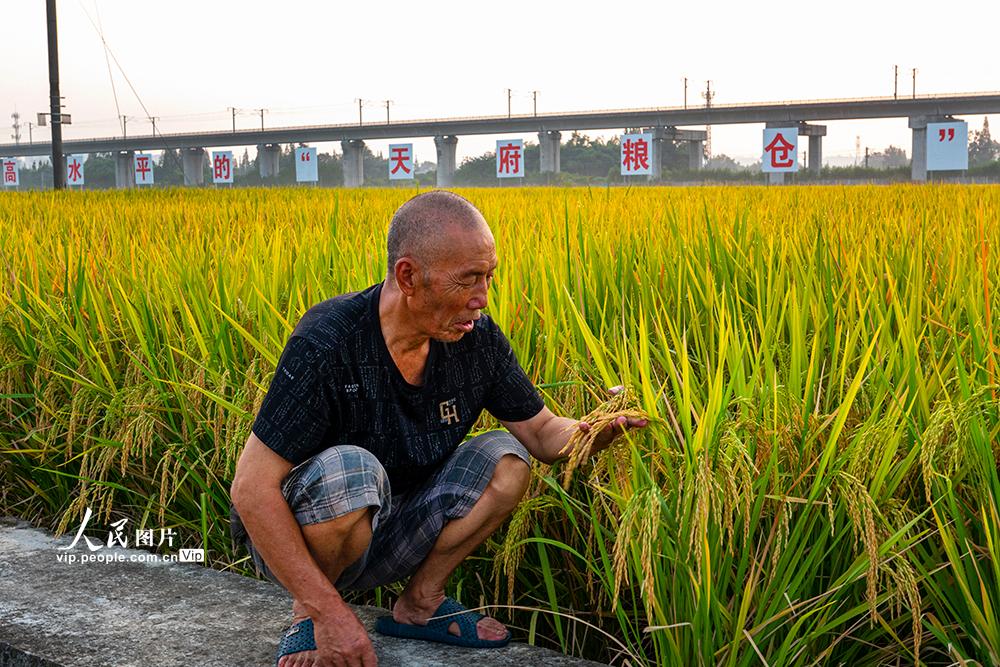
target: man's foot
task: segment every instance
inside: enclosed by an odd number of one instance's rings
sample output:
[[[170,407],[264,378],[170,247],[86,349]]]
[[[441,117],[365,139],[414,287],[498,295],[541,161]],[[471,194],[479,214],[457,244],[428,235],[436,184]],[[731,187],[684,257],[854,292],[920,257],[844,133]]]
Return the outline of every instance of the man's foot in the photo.
[[[392,613],[393,620],[399,623],[414,625],[426,625],[428,619],[432,617],[445,598],[444,591],[418,600],[405,597],[400,597],[393,606]],[[478,639],[490,641],[501,640],[507,637],[507,630],[505,626],[494,618],[484,617],[476,624]],[[449,626],[449,632],[456,636],[461,636],[458,624],[453,621]]]
[[[278,667],[313,667],[314,663],[318,656],[318,651],[314,650],[307,650],[284,656],[278,661]],[[296,600],[294,600],[292,610],[293,616],[292,625],[304,619],[309,618],[309,614],[305,612],[303,606]]]

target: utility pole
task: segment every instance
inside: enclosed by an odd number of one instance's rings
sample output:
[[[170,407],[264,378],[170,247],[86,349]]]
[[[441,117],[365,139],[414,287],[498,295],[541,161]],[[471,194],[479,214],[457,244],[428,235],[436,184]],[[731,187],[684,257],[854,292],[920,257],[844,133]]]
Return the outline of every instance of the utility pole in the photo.
[[[507,93],[508,118],[512,117],[511,116],[511,102],[512,90],[509,88],[506,89]]]
[[[864,165],[864,166],[866,170],[869,166],[869,148],[867,145],[865,148]]]
[[[915,99],[916,95],[915,90],[916,84],[916,80],[917,68],[912,68],[912,98]]]
[[[702,95],[706,102],[706,110],[710,110],[712,100],[716,93],[711,90],[711,82],[710,80],[706,82],[706,91]],[[705,145],[706,157],[711,158],[712,154],[711,145],[711,126],[708,122],[706,125],[706,140]]]
[[[360,98],[356,98],[356,102],[358,103],[359,121],[359,126],[363,126],[362,110],[363,100]]]
[[[688,83],[688,78],[684,76],[684,93],[683,97],[684,103],[683,102],[684,109],[687,109]]]
[[[52,126],[51,133],[52,164],[53,172],[53,187],[57,190],[64,189],[66,185],[66,164],[63,158],[62,149],[62,134],[61,97],[59,87],[58,51],[56,0],[46,0],[47,31],[49,76],[50,110]]]
[[[259,113],[261,125],[261,131],[264,131],[264,114],[269,110],[264,108],[258,108],[260,109],[256,109]]]
[[[14,140],[16,144],[20,144],[21,135],[20,131],[21,125],[19,120],[20,114],[16,111],[11,114],[11,118],[13,119],[12,127],[14,132],[11,136]]]
[[[535,90],[533,92],[532,90],[533,102],[533,115],[537,117],[537,96],[539,91]]]
[[[29,139],[29,144],[33,144],[32,132],[34,124],[33,123],[29,121],[28,123]]]
[[[898,65],[894,65],[894,99],[898,99]]]

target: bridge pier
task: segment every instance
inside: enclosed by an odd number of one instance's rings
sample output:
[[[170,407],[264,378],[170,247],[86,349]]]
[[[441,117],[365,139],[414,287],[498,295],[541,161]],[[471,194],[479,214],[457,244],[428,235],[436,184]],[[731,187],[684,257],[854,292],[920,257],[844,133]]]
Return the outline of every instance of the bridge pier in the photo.
[[[135,187],[134,155],[134,151],[118,151],[115,156],[115,182],[116,188],[126,188]]]
[[[182,151],[182,163],[185,186],[200,186],[204,184],[204,168],[208,159],[204,148],[187,148]]]
[[[704,142],[700,140],[690,140],[688,143],[688,169],[696,171],[702,169],[703,165],[704,151]]]
[[[257,157],[259,174],[262,179],[276,178],[279,173],[281,149],[279,144],[259,144]]]
[[[659,126],[643,129],[643,132],[649,132],[652,136],[652,141],[649,149],[650,173],[647,178],[648,181],[656,181],[660,180],[662,173],[662,145],[665,138],[669,136],[673,128]]]
[[[816,175],[820,174],[822,166],[822,137],[827,134],[827,127],[824,125],[817,125],[800,122],[798,125],[798,132],[799,136],[808,136],[808,145],[807,170]]]
[[[443,136],[435,136],[434,140],[436,151],[436,184],[438,188],[444,188],[453,187],[456,168],[456,152],[458,137],[453,135],[447,135]]]
[[[816,135],[810,135],[808,143],[808,148],[807,169],[811,172],[817,175],[821,174],[822,164],[822,136]]]
[[[652,144],[650,148],[651,173],[648,177],[650,181],[660,180],[662,173],[663,141],[677,141],[688,142],[688,167],[696,170],[702,168],[702,161],[704,153],[703,146],[707,133],[703,130],[694,130],[680,129],[670,126],[656,126],[642,130],[652,134]]]
[[[342,164],[343,168],[344,187],[361,187],[364,183],[364,165],[363,161],[365,144],[363,140],[343,140],[341,143],[343,154]]]
[[[926,182],[928,177],[927,162],[927,123],[944,122],[954,120],[951,116],[937,115],[908,117],[908,125],[912,132],[911,155],[911,180],[917,182]]]
[[[540,150],[540,173],[560,173],[560,167],[561,133],[558,131],[540,131],[538,135]]]

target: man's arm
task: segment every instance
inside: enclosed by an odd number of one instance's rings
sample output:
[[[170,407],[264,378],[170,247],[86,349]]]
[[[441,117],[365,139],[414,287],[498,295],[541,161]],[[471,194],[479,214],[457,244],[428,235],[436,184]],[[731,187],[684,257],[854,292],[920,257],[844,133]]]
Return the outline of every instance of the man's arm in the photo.
[[[313,620],[319,649],[324,657],[329,657],[331,650],[338,652],[345,649],[362,660],[365,665],[374,664],[374,655],[363,627],[309,552],[300,527],[281,491],[281,483],[293,465],[273,451],[251,432],[237,465],[231,488],[232,501],[255,547],[277,579],[304,608]],[[362,644],[358,646],[325,646],[320,644],[328,629],[339,628],[340,642]],[[356,642],[346,641],[350,634]],[[347,633],[348,628],[356,632]]]
[[[575,431],[588,432],[592,426],[586,422],[557,416],[544,406],[540,412],[530,419],[517,422],[501,421],[502,425],[510,431],[525,447],[534,458],[546,464],[553,464],[556,460],[568,456],[569,452],[559,454]],[[642,428],[648,424],[648,420],[628,418],[622,416],[608,426],[596,437],[592,453],[605,449],[627,428]],[[611,390],[612,394],[621,390],[618,386]]]

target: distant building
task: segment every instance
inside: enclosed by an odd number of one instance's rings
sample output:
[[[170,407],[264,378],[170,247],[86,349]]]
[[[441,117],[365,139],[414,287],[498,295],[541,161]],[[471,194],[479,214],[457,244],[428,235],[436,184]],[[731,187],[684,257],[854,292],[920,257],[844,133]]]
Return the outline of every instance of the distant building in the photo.
[[[421,174],[436,171],[436,162],[425,161],[421,162],[418,161],[414,168],[415,174]]]

